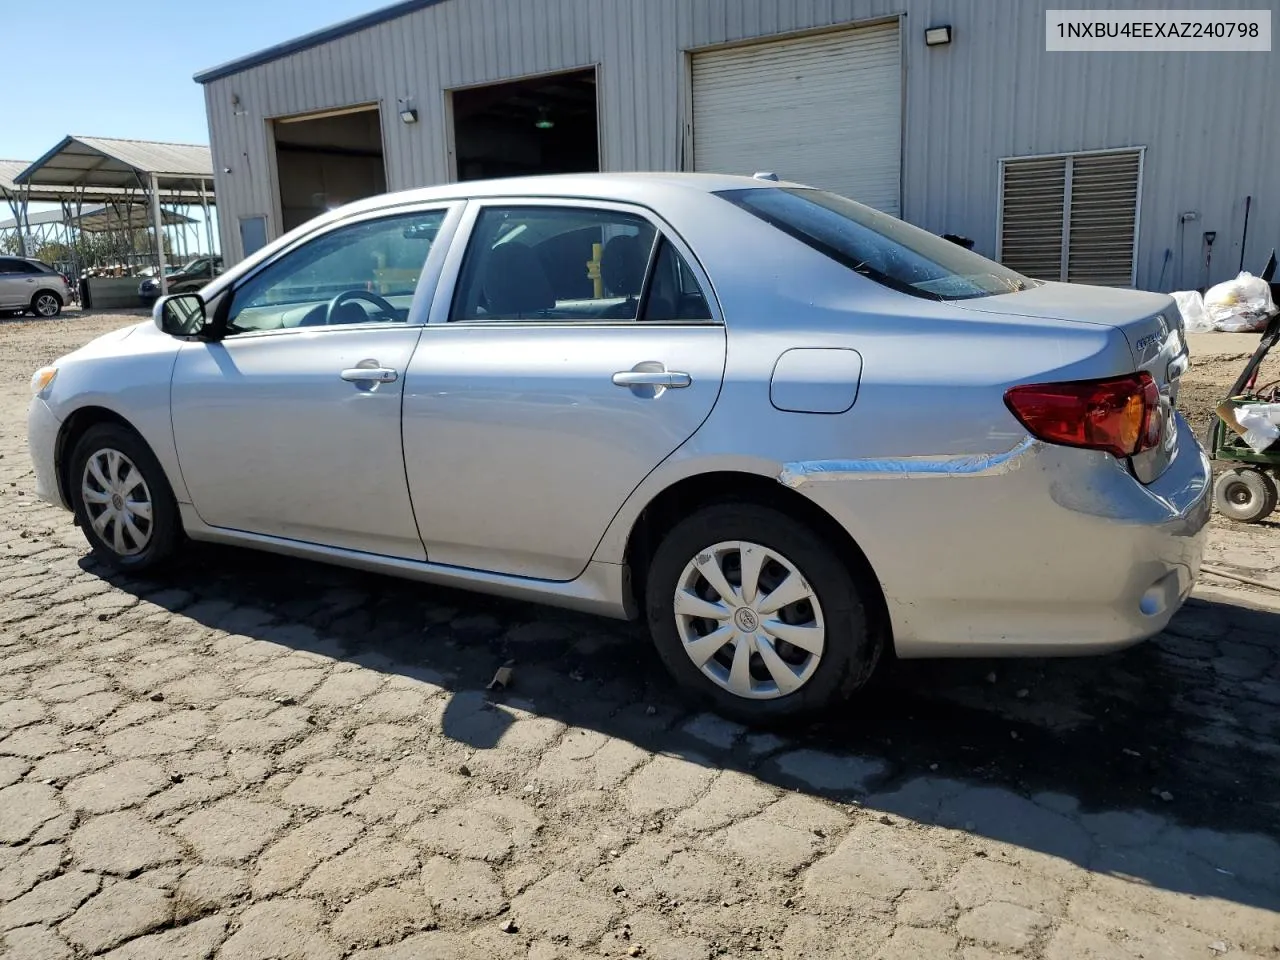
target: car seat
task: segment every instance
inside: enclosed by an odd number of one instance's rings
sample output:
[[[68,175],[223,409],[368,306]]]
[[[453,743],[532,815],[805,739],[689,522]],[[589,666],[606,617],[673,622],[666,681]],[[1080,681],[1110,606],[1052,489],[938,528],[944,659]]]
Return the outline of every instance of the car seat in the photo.
[[[556,304],[554,293],[538,256],[530,246],[513,240],[500,244],[492,249],[486,259],[482,288],[488,313],[492,319],[521,319],[553,309]]]

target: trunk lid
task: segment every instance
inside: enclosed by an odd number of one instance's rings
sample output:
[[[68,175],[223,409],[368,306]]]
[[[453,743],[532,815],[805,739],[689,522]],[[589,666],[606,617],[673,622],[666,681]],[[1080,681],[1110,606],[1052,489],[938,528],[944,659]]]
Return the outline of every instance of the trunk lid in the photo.
[[[1055,319],[1116,328],[1127,341],[1136,371],[1146,371],[1160,388],[1162,433],[1159,445],[1130,459],[1134,475],[1144,484],[1151,483],[1161,475],[1177,453],[1177,432],[1174,415],[1180,379],[1189,364],[1183,322],[1175,301],[1169,295],[1121,289],[1051,282],[1025,291],[958,302],[953,304],[969,311],[992,314]]]

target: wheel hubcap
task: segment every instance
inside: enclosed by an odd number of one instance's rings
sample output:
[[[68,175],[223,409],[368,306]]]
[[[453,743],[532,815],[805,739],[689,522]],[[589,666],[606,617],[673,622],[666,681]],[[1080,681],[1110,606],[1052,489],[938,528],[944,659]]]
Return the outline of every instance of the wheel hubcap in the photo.
[[[133,556],[143,551],[151,539],[153,527],[153,506],[148,487],[140,470],[127,456],[117,450],[103,449],[93,454],[86,463],[82,480],[82,499],[89,522],[99,537],[119,556]]]
[[[43,316],[51,316],[57,311],[57,302],[52,296],[45,296],[37,299],[37,312]]]
[[[1234,484],[1229,488],[1227,496],[1230,501],[1238,506],[1244,506],[1249,504],[1253,498],[1251,490],[1245,484]]]
[[[686,654],[706,677],[727,691],[746,699],[771,699],[794,693],[812,678],[822,657],[825,641],[825,624],[818,596],[794,564],[775,550],[747,541],[720,542],[698,553],[680,574],[673,602],[676,625]]]

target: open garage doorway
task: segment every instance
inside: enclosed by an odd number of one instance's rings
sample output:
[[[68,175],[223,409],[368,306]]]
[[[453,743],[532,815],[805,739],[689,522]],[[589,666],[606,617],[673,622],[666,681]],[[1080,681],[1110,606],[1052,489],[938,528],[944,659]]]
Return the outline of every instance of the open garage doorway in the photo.
[[[275,143],[277,183],[283,232],[288,231],[327,210],[355,200],[386,192],[386,182],[380,114],[376,104],[305,116],[274,119],[272,123]]]
[[[596,71],[590,68],[451,91],[456,176],[460,181],[506,176],[599,171],[598,117]]]

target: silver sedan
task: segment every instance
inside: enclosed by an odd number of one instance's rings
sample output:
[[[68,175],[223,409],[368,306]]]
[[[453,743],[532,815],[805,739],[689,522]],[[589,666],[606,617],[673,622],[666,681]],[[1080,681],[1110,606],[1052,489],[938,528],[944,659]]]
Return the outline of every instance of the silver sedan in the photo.
[[[364,200],[302,225],[195,293],[160,300],[151,321],[104,336],[35,374],[28,428],[40,495],[73,511],[95,555],[134,572],[162,565],[189,536],[647,622],[659,654],[678,683],[729,715],[757,722],[813,712],[853,695],[890,650],[900,657],[1080,654],[1115,650],[1161,630],[1194,586],[1208,513],[1209,463],[1173,403],[1187,358],[1177,306],[1166,295],[1038,282],[891,217],[827,192],[761,179],[671,173],[551,177],[450,185]]]

